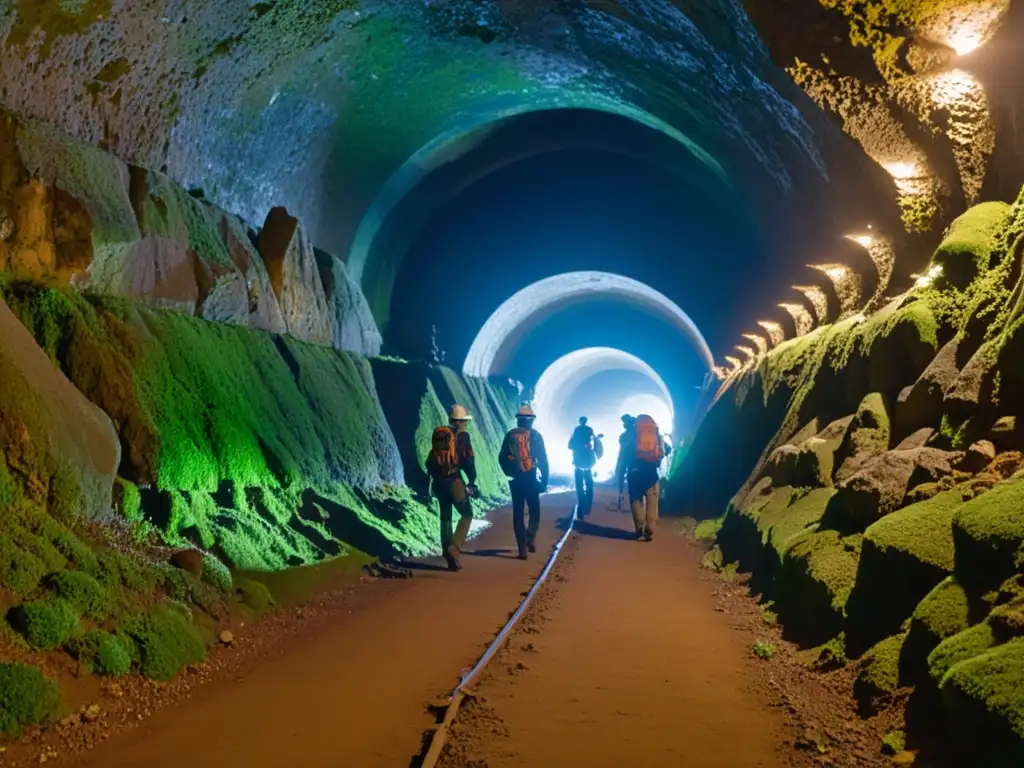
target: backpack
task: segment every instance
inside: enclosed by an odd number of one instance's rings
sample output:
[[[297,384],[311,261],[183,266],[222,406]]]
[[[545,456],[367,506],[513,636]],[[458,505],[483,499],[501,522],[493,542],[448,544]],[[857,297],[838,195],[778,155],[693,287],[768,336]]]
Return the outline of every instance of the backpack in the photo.
[[[657,425],[650,416],[642,415],[637,417],[635,425],[635,456],[637,461],[652,464],[659,464],[664,457],[664,449]]]
[[[434,429],[431,444],[431,455],[441,475],[445,477],[452,477],[458,473],[458,460],[456,446],[456,436],[454,430],[446,426],[441,426]]]
[[[506,440],[506,451],[502,457],[502,468],[506,475],[511,477],[520,474],[527,474],[533,470],[535,465],[531,452],[531,430],[518,428],[511,431]]]
[[[599,438],[595,437],[593,441],[593,448],[596,459],[601,459],[604,453],[603,444]]]

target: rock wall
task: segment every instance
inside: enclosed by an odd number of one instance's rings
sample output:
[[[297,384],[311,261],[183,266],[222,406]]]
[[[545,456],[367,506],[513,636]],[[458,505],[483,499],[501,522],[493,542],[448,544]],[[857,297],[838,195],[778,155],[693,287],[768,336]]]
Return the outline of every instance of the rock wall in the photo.
[[[933,258],[927,278],[871,316],[855,316],[775,347],[754,367],[728,381],[669,487],[673,498],[701,518],[722,516],[716,552],[707,563],[732,562],[753,574],[753,586],[774,603],[789,635],[806,646],[820,646],[821,664],[857,664],[857,693],[865,715],[891,703],[898,687],[915,686],[912,710],[930,713],[927,726],[954,733],[972,763],[1010,767],[1024,757],[1024,525],[1024,430],[1017,426],[1024,413],[1022,246],[1024,242],[1024,193],[1014,205],[988,204],[973,208],[951,226]]]
[[[70,283],[83,290],[130,298],[217,322],[246,325],[369,356],[380,353],[380,335],[363,298],[336,259],[327,254],[316,254],[301,224],[281,208],[272,209],[258,234],[242,220],[176,185],[160,173],[124,163],[108,153],[70,138],[50,125],[0,112],[0,268],[25,276]]]

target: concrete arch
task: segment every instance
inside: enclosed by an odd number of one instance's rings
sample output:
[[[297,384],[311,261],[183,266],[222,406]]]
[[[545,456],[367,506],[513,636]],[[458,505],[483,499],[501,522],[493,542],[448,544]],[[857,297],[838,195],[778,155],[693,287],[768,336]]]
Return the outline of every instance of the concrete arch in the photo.
[[[582,95],[569,99],[546,100],[477,115],[470,121],[443,133],[416,151],[385,183],[360,220],[346,261],[351,275],[361,286],[380,329],[384,330],[390,318],[390,293],[406,251],[424,225],[441,207],[481,179],[502,168],[531,157],[565,149],[597,149],[633,157],[693,178],[706,194],[721,197],[723,209],[753,220],[753,212],[746,209],[720,163],[686,135],[651,114],[619,102]],[[587,112],[626,119],[650,132],[650,139],[619,145],[577,133],[567,140],[551,136],[547,142],[539,142],[531,135],[529,145],[504,147],[491,157],[483,148],[489,139],[520,121],[548,113]],[[460,167],[458,163],[479,149],[482,156],[467,168]]]
[[[636,280],[607,272],[582,271],[559,274],[533,283],[506,300],[489,318],[478,333],[462,367],[467,375],[484,377],[504,373],[516,349],[526,335],[546,318],[570,306],[596,299],[609,299],[632,305],[663,320],[677,329],[693,348],[708,371],[714,368],[713,356],[707,343],[697,326],[680,307],[658,291]]]

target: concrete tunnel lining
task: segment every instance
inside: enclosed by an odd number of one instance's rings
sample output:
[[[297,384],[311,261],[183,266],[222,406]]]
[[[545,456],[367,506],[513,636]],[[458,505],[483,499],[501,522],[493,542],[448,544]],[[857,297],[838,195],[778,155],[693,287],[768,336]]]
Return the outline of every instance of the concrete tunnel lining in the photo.
[[[504,373],[515,351],[526,336],[546,318],[570,306],[587,301],[606,299],[631,305],[669,323],[686,339],[709,372],[715,365],[710,348],[696,324],[680,307],[658,291],[634,279],[606,272],[580,271],[560,274],[540,280],[519,291],[507,300],[489,317],[476,336],[463,365],[463,372],[470,376],[485,377]]]

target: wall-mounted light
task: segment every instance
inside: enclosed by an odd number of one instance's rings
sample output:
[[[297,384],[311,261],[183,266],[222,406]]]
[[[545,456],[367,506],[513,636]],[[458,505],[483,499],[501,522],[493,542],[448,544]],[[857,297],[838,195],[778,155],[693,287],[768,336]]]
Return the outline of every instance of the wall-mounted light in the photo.
[[[803,294],[812,306],[816,315],[819,325],[828,321],[828,299],[826,293],[819,286],[813,285],[809,286],[797,285],[792,288]]]
[[[810,332],[814,328],[815,321],[810,312],[801,304],[784,302],[777,305],[781,308],[788,312],[792,317],[795,323],[797,336],[802,336]]]
[[[923,275],[910,275],[915,278],[915,287],[926,287],[932,284],[936,278],[942,274],[943,268],[939,263],[931,266],[927,272]]]
[[[758,334],[742,334],[742,337],[753,343],[757,349],[758,356],[763,356],[767,354],[768,348],[768,342],[764,337]]]
[[[859,277],[849,266],[838,263],[827,263],[808,266],[826,275],[832,283],[839,301],[842,315],[847,315],[857,310],[861,298],[861,289]]]
[[[748,363],[756,359],[757,355],[755,349],[747,346],[737,345],[734,349],[745,356],[747,364]]]
[[[785,339],[785,332],[783,326],[777,322],[762,320],[757,322],[757,325],[763,329],[770,337],[772,346],[776,346],[782,343]]]

